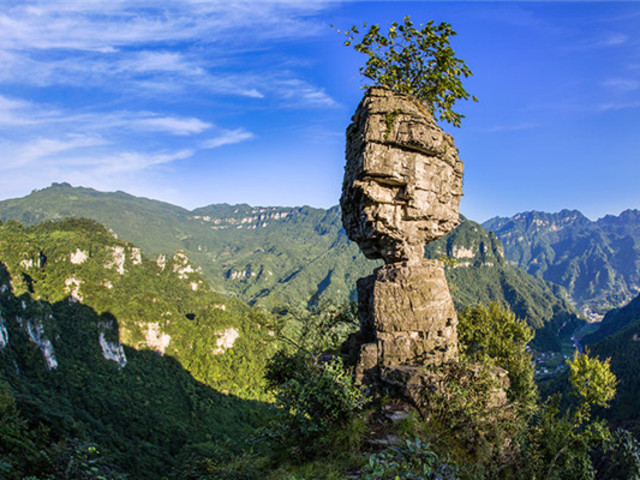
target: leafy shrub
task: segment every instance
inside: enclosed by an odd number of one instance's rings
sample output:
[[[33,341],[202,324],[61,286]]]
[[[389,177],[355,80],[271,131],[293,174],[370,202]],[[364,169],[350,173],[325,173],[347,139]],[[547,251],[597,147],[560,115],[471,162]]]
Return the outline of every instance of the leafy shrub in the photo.
[[[419,439],[405,441],[405,445],[400,447],[390,447],[381,452],[373,454],[369,457],[368,464],[358,478],[365,480],[429,480],[433,479],[444,480],[453,480],[458,478],[455,466],[444,459],[439,458],[433,451],[428,443],[424,443]]]
[[[598,474],[598,478],[602,478],[622,480],[636,480],[640,479],[640,442],[629,431],[622,429],[617,429],[605,443],[604,450],[601,461],[597,468]]]
[[[518,402],[527,407],[531,407],[535,404],[538,394],[534,379],[534,369],[531,356],[526,350],[526,345],[533,339],[534,333],[527,325],[525,321],[517,318],[513,312],[492,301],[488,306],[478,305],[467,307],[460,313],[458,330],[461,352],[475,360],[480,361],[486,358],[494,360],[496,364],[509,372],[510,386],[508,392],[509,399]]]
[[[290,354],[280,351],[268,362],[266,377],[268,387],[275,393],[276,405],[282,415],[280,431],[276,433],[287,443],[295,444],[304,454],[313,452],[318,439],[327,434],[332,428],[336,428],[350,421],[356,411],[363,406],[363,398],[359,389],[353,385],[352,379],[339,360],[331,359],[322,362],[316,357],[298,353]]]
[[[593,480],[596,472],[590,455],[595,449],[604,447],[612,439],[607,424],[604,420],[592,418],[592,409],[597,406],[607,408],[615,395],[616,378],[610,370],[609,362],[590,357],[586,354],[576,354],[573,360],[568,362],[570,371],[569,378],[578,401],[578,405],[561,413],[559,408],[560,396],[555,394],[540,410],[529,432],[529,437],[524,446],[524,468],[527,478],[544,478],[548,480]]]
[[[439,381],[429,390],[424,392],[424,410],[427,414],[427,437],[440,452],[448,452],[459,466],[476,473],[497,470],[512,461],[513,439],[524,426],[524,421],[510,404],[505,404],[501,398],[501,386],[498,381],[493,363],[489,360],[479,363],[463,358],[460,362],[443,365],[439,370]]]

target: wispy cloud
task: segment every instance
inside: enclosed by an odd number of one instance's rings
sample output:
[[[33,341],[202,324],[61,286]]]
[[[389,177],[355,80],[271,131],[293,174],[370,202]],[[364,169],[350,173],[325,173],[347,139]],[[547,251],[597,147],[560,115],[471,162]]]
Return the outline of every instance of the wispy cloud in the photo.
[[[611,78],[604,81],[603,84],[605,88],[613,90],[615,92],[624,93],[629,92],[640,89],[640,81],[634,78]]]
[[[5,143],[3,146],[4,160],[2,166],[4,173],[16,169],[21,169],[32,166],[41,166],[48,160],[73,151],[77,151],[89,147],[93,147],[105,145],[105,141],[98,137],[91,137],[80,135],[68,135],[62,138],[36,138],[27,143],[19,144]]]
[[[218,2],[179,0],[160,6],[155,1],[143,0],[132,2],[121,0],[80,0],[63,2],[34,0],[17,3],[6,0],[0,0],[0,29],[3,33],[0,37],[0,84],[27,85],[42,87],[59,85],[117,91],[124,94],[161,96],[169,93],[191,95],[196,91],[263,99],[267,94],[264,87],[265,77],[284,84],[291,83],[300,94],[298,98],[305,107],[329,107],[335,105],[330,96],[317,87],[308,85],[301,91],[305,82],[284,67],[291,61],[287,58],[272,59],[265,55],[257,65],[255,61],[239,64],[234,55],[264,49],[268,41],[298,40],[317,35],[325,29],[310,18],[326,5],[321,1],[286,1],[282,0]]]
[[[201,148],[206,149],[211,149],[227,145],[236,144],[255,138],[254,134],[243,129],[238,129],[234,130],[229,130],[223,131],[216,137],[209,139],[201,143]]]
[[[499,125],[483,128],[477,130],[483,133],[496,133],[513,132],[529,130],[540,127],[540,123],[526,122],[522,122],[524,123],[519,123]]]
[[[595,34],[583,39],[566,45],[565,50],[570,51],[580,51],[600,49],[609,49],[622,47],[628,45],[630,41],[630,37],[624,33],[614,32],[604,32],[606,33]]]
[[[123,128],[127,130],[133,130],[168,133],[180,136],[199,134],[212,127],[211,123],[192,117],[167,116],[152,112],[136,112],[126,111],[79,113],[54,108],[0,95],[0,126],[6,130],[18,128],[27,133],[26,127],[30,126],[37,127],[38,131],[55,129],[62,125],[65,131],[73,130],[85,132],[102,133],[108,130]]]
[[[287,79],[285,80],[278,80],[271,82],[272,87],[279,97],[287,101],[287,106],[310,106],[333,107],[338,103],[326,93],[324,89],[318,88],[302,80],[296,79]]]
[[[12,186],[9,178],[36,178],[77,181],[95,185],[99,177],[104,185],[117,185],[119,176],[156,172],[197,156],[200,151],[235,145],[258,137],[243,126],[243,112],[228,108],[231,102],[245,104],[254,111],[281,108],[327,109],[337,104],[330,94],[303,73],[309,66],[299,66],[291,56],[281,53],[280,44],[312,38],[325,32],[327,27],[316,19],[332,2],[328,0],[235,0],[228,2],[213,0],[173,0],[169,3],[149,0],[0,0],[0,180],[1,188]]]
[[[234,43],[238,41],[238,32],[251,33],[250,38],[286,38],[306,36],[317,32],[318,26],[306,20],[304,16],[322,8],[324,2],[312,1],[273,1],[267,0],[259,2],[238,0],[233,2],[177,0],[160,5],[155,0],[140,0],[133,2],[122,0],[72,0],[61,2],[46,0],[35,0],[19,2],[3,0],[0,4],[3,8],[0,14],[0,28],[3,32],[0,42],[0,48],[17,49],[68,49],[101,52],[113,52],[122,47],[146,43],[173,42],[197,39],[214,43],[234,37]]]

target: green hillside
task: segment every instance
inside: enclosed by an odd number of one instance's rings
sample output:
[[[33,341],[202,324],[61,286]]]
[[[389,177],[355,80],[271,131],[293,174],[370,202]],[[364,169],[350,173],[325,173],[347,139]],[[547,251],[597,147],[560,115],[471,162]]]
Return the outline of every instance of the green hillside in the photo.
[[[29,294],[33,299],[56,303],[70,298],[102,314],[108,313],[117,319],[121,341],[130,347],[151,349],[175,357],[198,380],[213,387],[250,398],[261,395],[262,387],[258,378],[245,369],[258,368],[270,351],[267,319],[238,300],[228,299],[212,292],[182,251],[163,261],[150,261],[133,244],[116,239],[101,225],[89,220],[68,219],[58,222],[47,222],[27,228],[13,221],[0,226],[0,260],[7,266],[15,295]],[[216,341],[232,329],[238,340],[223,354],[216,354]]]
[[[558,213],[531,212],[521,213],[509,218],[496,217],[484,223],[483,227],[495,232],[504,245],[506,258],[513,264],[535,276],[565,287],[576,307],[594,319],[599,319],[611,308],[621,307],[634,297],[640,288],[640,211],[628,209],[619,216],[607,216],[594,222],[575,210],[564,210]]]
[[[447,268],[446,272],[455,305],[458,310],[477,303],[487,304],[493,300],[507,306],[519,317],[527,320],[528,325],[537,330],[533,345],[542,350],[559,350],[561,338],[568,338],[579,325],[583,323],[565,298],[566,294],[563,289],[533,277],[521,270],[510,265],[505,259],[503,247],[495,234],[484,229],[480,224],[462,218],[461,224],[448,235],[426,246],[425,252],[427,257],[432,258],[448,257],[454,260],[453,264]]]
[[[0,225],[0,389],[9,392],[30,422],[42,424],[52,430],[51,442],[63,442],[73,437],[97,442],[118,467],[138,478],[158,478],[192,452],[209,451],[216,443],[230,438],[234,440],[263,423],[269,409],[256,400],[265,399],[263,368],[276,346],[274,328],[266,317],[237,300],[224,298],[212,292],[181,251],[164,262],[149,261],[135,245],[114,238],[104,227],[90,220],[69,219],[25,227],[13,221]]]
[[[203,276],[217,292],[237,296],[246,302],[269,307],[291,304],[304,307],[323,299],[342,304],[351,298],[357,278],[369,274],[378,263],[366,260],[346,237],[341,227],[340,213],[337,207],[327,210],[304,207],[251,207],[247,205],[213,205],[190,211],[165,203],[132,196],[122,192],[106,193],[65,184],[54,184],[48,188],[33,192],[25,198],[0,201],[0,220],[13,219],[31,225],[41,221],[72,216],[92,219],[105,225],[120,237],[139,245],[144,253],[155,257],[160,254],[172,255],[175,250],[183,249],[193,262],[201,267]]]

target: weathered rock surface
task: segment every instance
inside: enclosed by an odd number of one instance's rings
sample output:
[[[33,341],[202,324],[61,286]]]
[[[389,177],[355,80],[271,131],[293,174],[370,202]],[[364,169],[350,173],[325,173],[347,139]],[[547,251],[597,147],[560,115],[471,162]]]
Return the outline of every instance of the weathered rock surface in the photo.
[[[381,367],[392,367],[398,365],[438,366],[457,358],[457,318],[442,266],[441,261],[424,259],[418,263],[404,263],[384,265],[376,270],[373,275],[360,279],[358,285],[359,313],[361,328],[357,345],[356,373],[357,381],[364,383],[376,383]]]
[[[459,381],[474,382],[483,367],[458,365],[457,318],[441,261],[424,259],[424,245],[451,231],[459,222],[458,206],[462,195],[463,164],[459,159],[452,138],[441,130],[427,111],[409,97],[380,88],[371,88],[364,96],[347,131],[346,166],[341,201],[343,225],[350,239],[356,242],[367,257],[384,259],[385,264],[369,276],[358,280],[358,310],[361,329],[350,341],[351,362],[355,365],[356,382],[369,386],[372,390],[408,401],[420,410],[428,409],[429,393],[437,393],[443,398],[450,394],[451,372],[457,372]],[[496,367],[489,374],[496,384],[485,407],[493,409],[504,405],[509,381],[505,370]]]
[[[383,258],[386,263],[420,260],[423,256],[423,245],[446,234],[458,224],[458,208],[462,193],[463,166],[452,138],[439,128],[430,114],[411,97],[397,94],[382,88],[370,88],[359,106],[347,131],[346,166],[341,201],[343,225],[350,239],[356,241],[367,258]]]

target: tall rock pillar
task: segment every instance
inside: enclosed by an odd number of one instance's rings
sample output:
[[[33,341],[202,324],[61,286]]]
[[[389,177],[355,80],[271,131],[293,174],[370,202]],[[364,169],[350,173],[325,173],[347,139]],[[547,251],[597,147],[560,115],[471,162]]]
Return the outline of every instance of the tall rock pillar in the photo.
[[[424,259],[424,245],[446,234],[458,224],[458,208],[462,193],[463,166],[452,138],[438,127],[430,113],[410,97],[394,93],[386,89],[373,87],[367,91],[347,130],[346,165],[341,201],[343,225],[350,239],[356,242],[367,258],[382,258],[386,263],[371,275],[358,281],[359,314],[361,326],[357,344],[356,376],[358,381],[374,386],[389,384],[407,376],[401,373],[413,367],[436,366],[458,359],[457,318],[444,273],[442,261]]]

